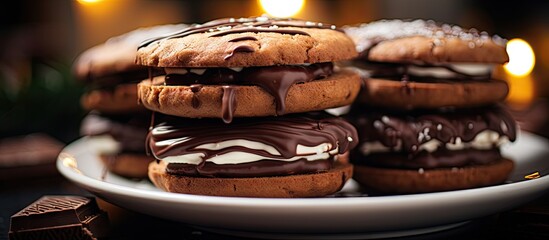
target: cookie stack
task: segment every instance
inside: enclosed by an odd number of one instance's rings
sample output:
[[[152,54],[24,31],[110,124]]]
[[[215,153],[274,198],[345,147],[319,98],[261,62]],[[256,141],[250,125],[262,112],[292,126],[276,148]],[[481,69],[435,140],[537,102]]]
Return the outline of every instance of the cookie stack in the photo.
[[[144,41],[138,49],[136,61],[140,65],[164,69],[166,74],[142,81],[138,86],[138,95],[143,106],[155,112],[147,142],[152,154],[157,160],[149,165],[149,177],[156,186],[166,191],[191,194],[250,197],[316,197],[331,194],[339,190],[352,175],[352,165],[344,161],[342,156],[355,146],[358,140],[355,128],[343,119],[329,115],[322,110],[351,104],[359,92],[361,81],[357,72],[335,67],[333,62],[351,59],[358,55],[351,39],[332,25],[298,20],[263,17],[219,19],[185,28],[173,34]]]
[[[349,116],[359,132],[360,144],[352,154],[351,162],[355,164],[353,178],[370,191],[382,193],[413,193],[442,191],[480,187],[503,183],[513,169],[513,161],[501,157],[499,145],[516,139],[516,123],[500,104],[509,92],[506,82],[491,78],[491,72],[494,67],[508,61],[504,39],[471,29],[464,29],[458,26],[422,20],[405,21],[401,20],[381,20],[342,28],[355,41],[359,56],[350,63],[370,76],[364,82],[364,86]]]
[[[182,24],[168,24],[141,28],[110,38],[105,42],[84,51],[75,59],[73,67],[75,78],[86,86],[86,91],[81,97],[81,105],[87,114],[81,124],[81,135],[86,136],[110,136],[117,142],[118,148],[113,152],[103,152],[100,156],[110,172],[125,177],[142,179],[147,178],[148,164],[155,159],[146,155],[144,143],[148,130],[151,112],[137,103],[137,82],[148,78],[149,74],[156,75],[161,74],[162,70],[135,65],[135,50],[142,41],[153,35],[166,34],[186,26]]]

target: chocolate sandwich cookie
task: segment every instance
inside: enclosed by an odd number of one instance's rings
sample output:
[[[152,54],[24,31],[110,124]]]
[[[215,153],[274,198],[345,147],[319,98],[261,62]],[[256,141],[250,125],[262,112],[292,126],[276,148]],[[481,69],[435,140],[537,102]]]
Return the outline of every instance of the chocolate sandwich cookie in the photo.
[[[110,136],[117,142],[117,149],[113,152],[102,152],[99,156],[103,162],[108,171],[124,177],[133,178],[147,178],[148,166],[150,162],[154,161],[154,158],[146,154],[145,145],[146,138],[150,124],[150,115],[141,114],[133,115],[107,115],[92,111],[83,120],[81,126],[81,135],[86,136]]]
[[[397,113],[381,112],[373,110],[369,113],[353,114],[349,117],[359,133],[360,145],[352,153],[351,161],[355,166],[354,178],[362,185],[371,190],[387,193],[407,193],[428,192],[463,189],[499,184],[504,182],[513,168],[513,162],[501,156],[499,146],[505,143],[515,141],[517,133],[517,125],[513,118],[502,108],[494,106],[485,108],[448,111],[436,111]]]
[[[73,65],[73,69],[76,79],[86,85],[88,88],[86,92],[81,98],[81,104],[85,110],[97,110],[107,113],[113,113],[132,112],[145,109],[137,103],[137,83],[142,80],[148,78],[150,74],[157,75],[162,73],[162,69],[153,69],[135,64],[136,49],[142,41],[151,37],[169,33],[177,30],[187,25],[181,24],[168,24],[163,25],[139,28],[129,32],[110,38],[105,42],[84,51],[76,58]]]
[[[508,86],[505,81],[494,79],[491,74],[494,67],[506,63],[509,59],[505,48],[506,40],[496,35],[492,36],[474,29],[465,29],[455,25],[437,23],[433,21],[415,20],[411,21],[397,20],[382,20],[373,22],[350,26],[346,26],[342,28],[355,42],[359,56],[349,63],[366,72],[368,78],[357,101],[374,106],[382,106],[400,109],[407,109],[453,107],[475,107],[489,105],[504,100],[508,93]]]
[[[166,74],[148,79],[140,83],[138,93],[141,103],[148,109],[170,115],[194,118],[222,118],[226,123],[231,122],[233,117],[279,116],[285,114],[320,110],[347,105],[353,102],[360,88],[360,79],[358,73],[334,66],[335,61],[346,60],[357,56],[353,41],[345,34],[332,25],[299,20],[262,17],[254,18],[234,18],[220,19],[201,24],[196,24],[169,35],[144,41],[138,49],[136,63],[154,68],[162,68]]]
[[[157,187],[170,192],[222,196],[261,197],[311,197],[324,196],[338,191],[352,175],[352,165],[338,159],[358,144],[357,132],[354,127],[344,119],[319,112],[294,115],[293,114],[277,117],[249,118],[235,118],[231,124],[227,124],[218,119],[199,119],[181,118],[157,114],[154,121],[154,126],[149,133],[148,142],[151,152],[158,160],[149,165],[149,177]]]

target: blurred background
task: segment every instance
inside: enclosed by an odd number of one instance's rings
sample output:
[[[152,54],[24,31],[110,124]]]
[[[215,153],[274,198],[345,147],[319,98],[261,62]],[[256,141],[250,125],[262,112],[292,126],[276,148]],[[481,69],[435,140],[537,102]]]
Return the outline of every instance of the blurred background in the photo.
[[[504,68],[497,70],[497,76],[509,82],[511,90],[506,103],[527,129],[545,129],[548,116],[546,99],[549,95],[549,1],[538,1],[526,0],[509,2],[461,0],[312,0],[264,0],[225,0],[221,1],[205,0],[65,0],[47,1],[19,0],[10,2],[11,7],[4,6],[0,10],[0,138],[39,132],[45,133],[64,143],[69,143],[78,138],[79,123],[84,114],[79,104],[79,98],[84,89],[74,78],[71,71],[73,61],[80,53],[113,37],[139,28],[163,24],[202,22],[218,18],[256,16],[267,13],[273,16],[298,18],[335,24],[339,26],[392,18],[421,18],[461,25],[466,28],[472,27],[509,39],[508,50],[512,61]]]

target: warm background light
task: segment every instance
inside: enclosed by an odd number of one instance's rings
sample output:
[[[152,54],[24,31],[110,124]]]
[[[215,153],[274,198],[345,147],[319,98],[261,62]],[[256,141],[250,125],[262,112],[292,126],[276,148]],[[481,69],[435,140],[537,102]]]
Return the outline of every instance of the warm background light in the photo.
[[[79,3],[84,4],[90,4],[97,3],[102,1],[104,0],[77,0]]]
[[[506,71],[511,74],[518,77],[527,75],[533,70],[535,63],[535,56],[531,46],[525,41],[521,39],[511,39],[507,44],[507,51],[509,55],[510,61],[504,66]]]
[[[305,0],[259,0],[260,5],[267,14],[276,17],[291,17],[299,13],[305,4]]]

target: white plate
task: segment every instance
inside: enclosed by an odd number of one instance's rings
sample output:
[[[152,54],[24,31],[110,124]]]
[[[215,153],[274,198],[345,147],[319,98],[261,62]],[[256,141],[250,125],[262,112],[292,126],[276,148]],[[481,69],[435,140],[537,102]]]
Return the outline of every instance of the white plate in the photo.
[[[98,137],[90,138],[82,138],[68,145],[59,156],[56,166],[65,177],[103,199],[119,206],[149,215],[178,221],[223,233],[258,237],[286,236],[296,238],[327,238],[334,237],[347,239],[362,237],[372,238],[400,236],[441,230],[460,225],[462,222],[511,209],[539,197],[549,189],[549,143],[546,139],[529,133],[521,132],[516,142],[503,147],[503,155],[516,161],[516,168],[508,183],[496,186],[465,190],[434,193],[391,196],[363,197],[343,197],[288,199],[270,199],[202,196],[162,192],[146,180],[135,182],[109,173],[103,180],[104,167],[97,156],[98,152],[111,150],[114,144],[111,139]],[[353,193],[358,190],[356,183],[351,181],[344,187],[343,192]],[[540,178],[525,181],[523,176],[537,171],[541,174]]]

